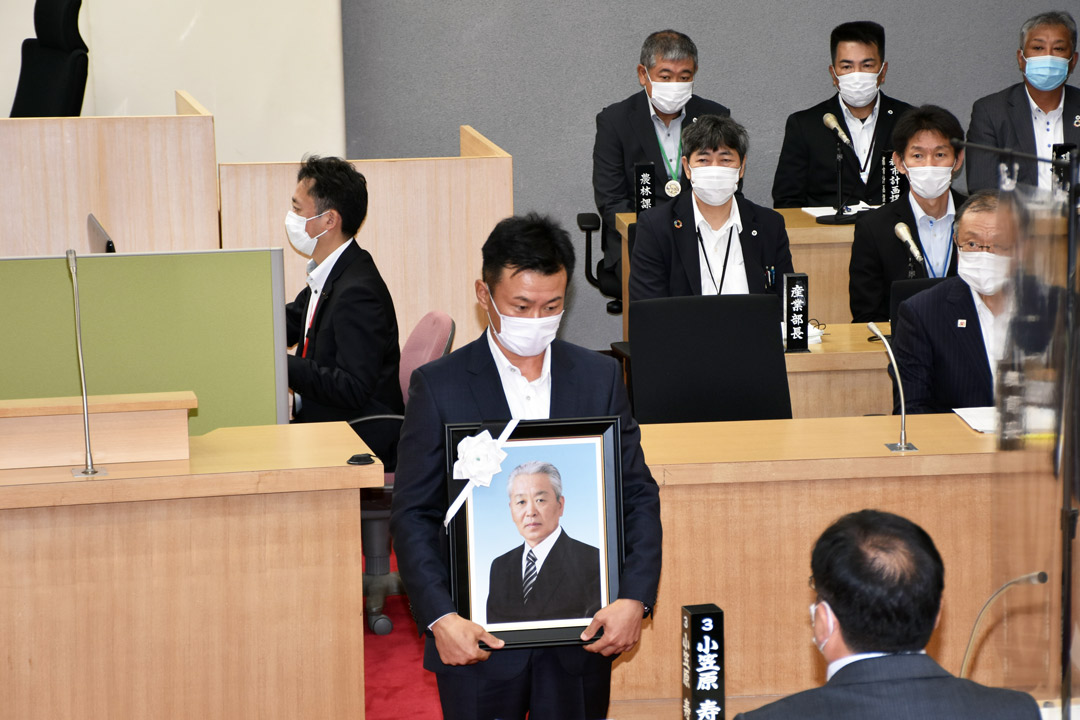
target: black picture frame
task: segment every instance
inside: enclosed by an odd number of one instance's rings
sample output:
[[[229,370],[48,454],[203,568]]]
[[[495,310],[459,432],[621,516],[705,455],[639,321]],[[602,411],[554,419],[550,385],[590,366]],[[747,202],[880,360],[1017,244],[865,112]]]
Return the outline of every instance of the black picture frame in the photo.
[[[564,511],[559,523],[566,535],[575,534],[590,546],[595,539],[600,563],[600,608],[617,598],[624,559],[624,542],[622,520],[622,479],[619,420],[618,416],[571,419],[520,421],[502,448],[508,455],[489,487],[479,486],[448,524],[449,546],[450,591],[458,614],[479,623],[505,642],[505,648],[515,648],[586,644],[579,638],[592,617],[572,617],[504,622],[488,620],[487,614],[493,554],[509,555],[526,543],[511,516],[507,482],[511,471],[525,458],[546,462],[560,457],[563,488],[564,508],[581,510],[569,519]],[[462,423],[445,425],[448,503],[453,503],[469,481],[452,477],[459,441],[487,429],[493,438],[498,437],[507,423]],[[509,544],[511,536],[516,539],[517,546]],[[537,584],[545,570],[542,564]]]

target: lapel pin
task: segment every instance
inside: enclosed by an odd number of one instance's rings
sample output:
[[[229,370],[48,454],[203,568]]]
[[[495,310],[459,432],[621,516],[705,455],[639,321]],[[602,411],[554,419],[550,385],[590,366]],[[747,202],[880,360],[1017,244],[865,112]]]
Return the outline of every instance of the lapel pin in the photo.
[[[758,231],[757,230],[753,230],[751,233],[751,235],[756,237],[758,235]]]
[[[887,114],[891,115],[893,114],[893,110],[892,109],[888,109],[890,110],[887,110]]]
[[[966,328],[966,323],[967,323],[966,319],[958,319],[957,322],[957,327],[960,328]]]
[[[1074,127],[1076,127],[1080,128],[1080,115],[1077,115],[1074,119]]]
[[[698,119],[697,117],[694,117],[692,120],[693,123],[696,123]],[[1078,120],[1080,120],[1080,117],[1078,117]]]
[[[675,220],[673,224],[676,229],[681,229],[682,225],[682,224],[681,220]]]

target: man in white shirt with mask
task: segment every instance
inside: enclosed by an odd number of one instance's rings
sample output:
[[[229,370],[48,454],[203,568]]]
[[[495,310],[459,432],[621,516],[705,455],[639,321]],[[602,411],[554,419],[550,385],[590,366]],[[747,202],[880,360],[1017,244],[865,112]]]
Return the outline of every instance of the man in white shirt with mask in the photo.
[[[413,373],[399,447],[391,523],[400,570],[418,626],[427,636],[423,667],[436,673],[444,717],[450,720],[544,719],[597,720],[607,717],[612,657],[635,647],[642,623],[655,601],[662,557],[658,489],[644,462],[638,425],[631,416],[619,364],[607,356],[555,339],[575,261],[569,234],[548,218],[531,214],[500,221],[484,244],[482,277],[474,285],[478,304],[490,323],[482,337]],[[622,516],[626,554],[619,578],[618,597],[597,612],[580,639],[591,640],[602,627],[603,635],[589,645],[530,649],[503,649],[503,642],[458,612],[451,595],[444,516],[448,508],[446,479],[447,455],[445,423],[491,423],[495,437],[510,419],[574,418],[619,415],[621,422]]]
[[[956,272],[956,254],[951,236],[956,210],[967,198],[949,187],[964,163],[964,150],[956,151],[949,140],[956,138],[963,139],[962,125],[953,114],[939,106],[925,105],[905,112],[898,121],[893,131],[894,163],[900,172],[909,178],[910,190],[897,200],[878,209],[860,215],[856,223],[849,267],[849,298],[853,322],[885,321],[890,319],[891,286],[894,281],[954,276]],[[905,233],[910,243],[897,236]],[[900,223],[907,231],[897,231]]]
[[[976,101],[973,106],[968,134],[971,142],[1002,148],[1009,148],[1042,158],[1052,158],[1054,144],[1069,143],[1080,146],[1080,89],[1065,83],[1077,64],[1077,28],[1074,18],[1066,11],[1049,11],[1030,18],[1022,25],[1016,59],[1024,81]],[[968,191],[999,188],[999,164],[1004,161],[1011,167],[1013,162],[988,151],[971,150],[967,166]],[[1017,160],[1019,181],[1047,191],[1053,188],[1052,165],[1031,160]]]
[[[1035,700],[1026,693],[990,687],[954,677],[924,651],[939,621],[945,573],[942,559],[930,536],[912,521],[891,513],[868,509],[845,515],[832,524],[815,543],[811,558],[813,602],[810,606],[811,639],[828,664],[826,685],[787,697],[752,712],[737,715],[735,720],[831,720],[835,719],[884,720],[911,718],[930,720],[1038,720],[1040,713]]]
[[[692,39],[672,29],[651,33],[642,45],[635,78],[642,89],[624,100],[606,107],[596,117],[596,133],[593,154],[593,182],[596,206],[603,220],[605,232],[602,240],[605,268],[617,268],[621,258],[621,240],[615,226],[615,214],[635,211],[635,163],[652,163],[655,169],[651,206],[656,207],[690,189],[680,166],[680,142],[682,130],[703,114],[730,115],[728,107],[693,94],[693,82],[698,69],[698,51]]]
[[[788,236],[781,214],[734,194],[745,171],[749,140],[745,129],[729,117],[705,115],[683,131],[681,165],[694,191],[639,215],[636,240],[631,261],[629,292],[631,301],[680,296],[781,292],[784,273],[793,272]]]
[[[958,260],[958,277],[949,278],[900,304],[897,325],[893,329],[893,347],[904,391],[907,413],[940,413],[963,407],[993,406],[997,367],[1004,354],[1009,322],[1012,316],[1012,294],[1007,282],[1010,276],[1016,231],[1013,213],[1000,206],[996,191],[982,190],[971,195],[958,211],[954,238]],[[899,396],[894,384],[894,412],[899,413]]]
[[[887,96],[879,90],[887,75],[889,65],[885,60],[885,33],[882,25],[869,21],[843,23],[832,30],[830,39],[831,61],[828,72],[837,94],[822,103],[789,116],[772,189],[773,206],[777,208],[835,206],[837,199],[837,133],[825,126],[825,117],[830,114],[844,133],[842,168],[843,205],[857,204],[860,200],[874,206],[897,199],[890,188],[890,196],[883,196],[883,176],[897,196],[904,188],[904,182],[892,187],[891,136],[895,122],[911,105]],[[888,165],[884,174],[882,164]]]

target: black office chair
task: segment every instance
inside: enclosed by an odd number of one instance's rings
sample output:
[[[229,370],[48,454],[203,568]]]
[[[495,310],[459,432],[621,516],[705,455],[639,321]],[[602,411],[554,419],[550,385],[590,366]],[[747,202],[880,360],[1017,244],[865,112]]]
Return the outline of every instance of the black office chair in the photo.
[[[603,225],[600,216],[595,213],[582,213],[577,215],[577,222],[579,229],[585,233],[585,273],[587,281],[593,286],[599,289],[602,295],[612,299],[606,304],[607,312],[614,314],[622,314],[622,293],[620,267],[610,268],[604,267],[603,258],[593,264],[592,244],[591,240],[592,234],[599,231],[601,238],[605,237],[606,229]]]
[[[944,278],[920,278],[918,279],[902,280],[893,282],[890,291],[890,322],[892,331],[895,332],[896,325],[898,318],[898,308],[901,303],[922,291],[929,289],[940,282]]]
[[[771,294],[678,297],[631,302],[629,323],[633,349],[634,387],[634,414],[639,423],[669,423],[792,418],[792,413],[784,351],[781,336],[781,311],[779,299]]]
[[[36,38],[26,39],[23,43],[20,73],[10,117],[79,117],[84,97],[88,66],[87,46],[78,31],[78,16],[82,0],[37,0],[34,12]]]

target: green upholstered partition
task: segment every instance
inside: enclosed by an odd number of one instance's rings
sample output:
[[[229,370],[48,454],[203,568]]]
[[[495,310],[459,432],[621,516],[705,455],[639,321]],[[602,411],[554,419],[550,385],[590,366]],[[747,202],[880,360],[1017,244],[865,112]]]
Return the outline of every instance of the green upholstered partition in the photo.
[[[189,419],[189,433],[197,436],[219,427],[267,424],[287,421],[284,315],[283,262],[280,248],[263,250],[94,255],[77,258],[87,391],[92,395],[190,390],[197,394],[198,408]],[[6,345],[0,359],[0,398],[7,399],[80,395],[72,283],[65,257],[4,259],[0,260],[0,334]]]

